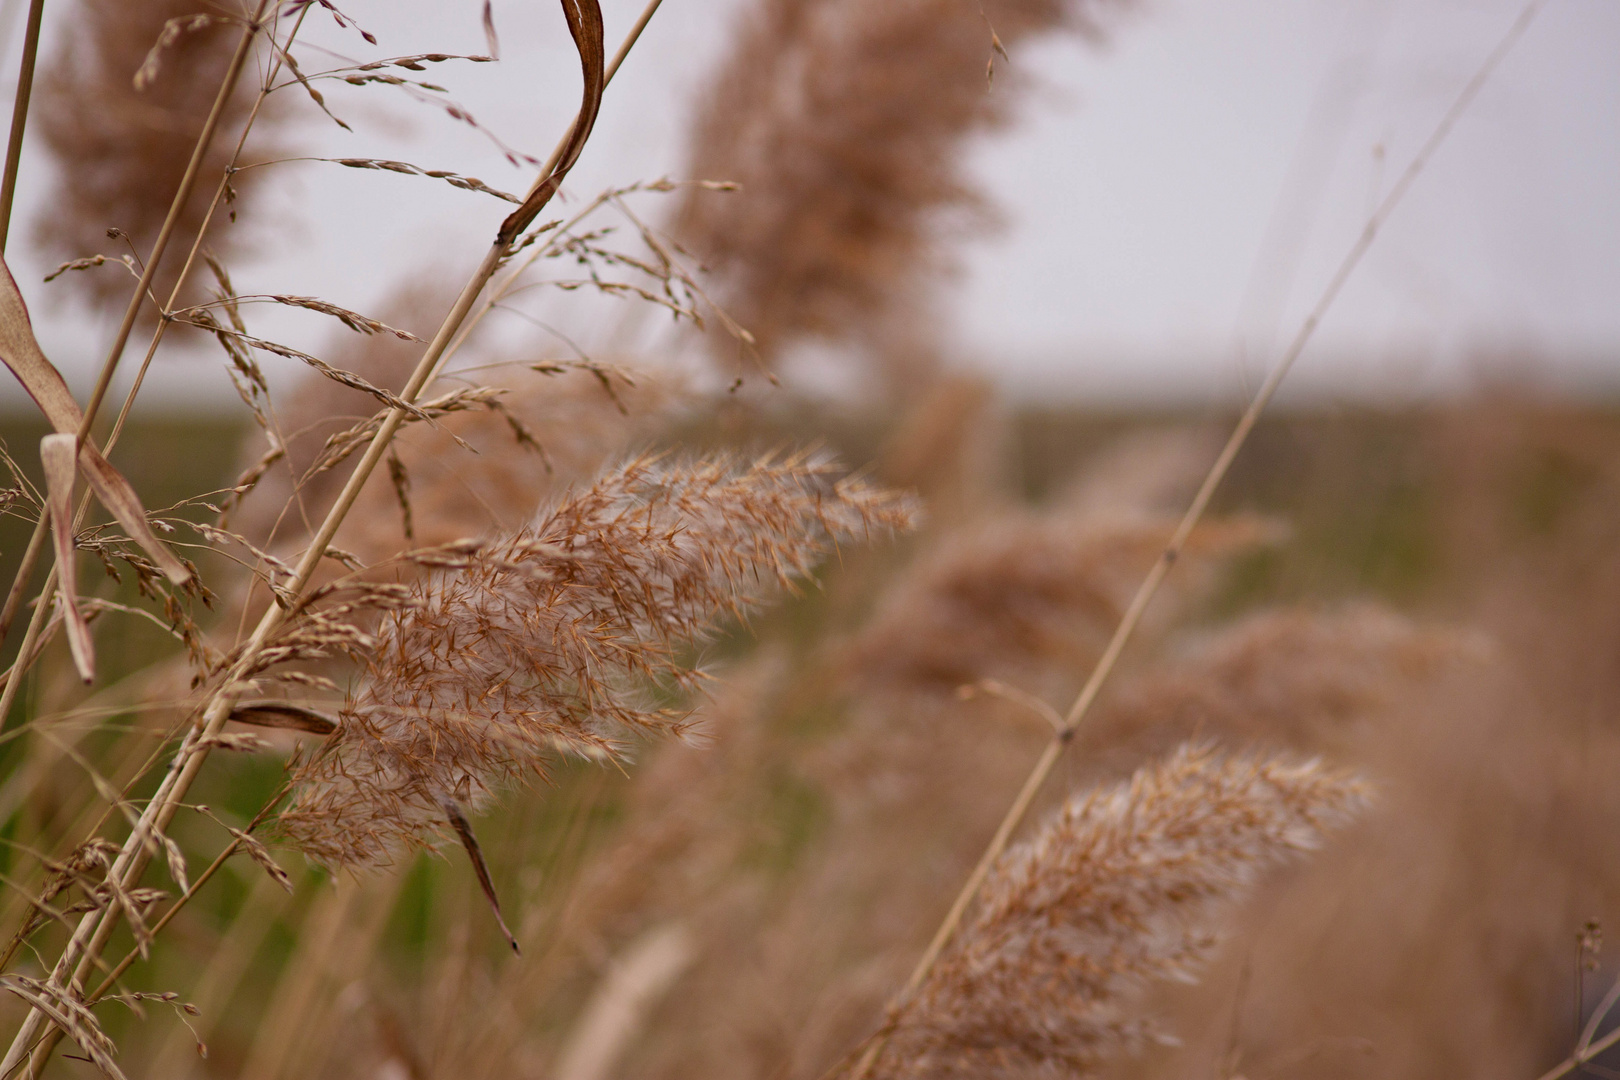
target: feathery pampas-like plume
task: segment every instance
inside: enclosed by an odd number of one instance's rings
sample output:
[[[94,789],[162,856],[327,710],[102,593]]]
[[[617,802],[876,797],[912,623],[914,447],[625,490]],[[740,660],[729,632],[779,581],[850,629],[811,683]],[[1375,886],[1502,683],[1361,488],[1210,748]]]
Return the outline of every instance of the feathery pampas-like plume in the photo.
[[[414,603],[386,618],[364,680],[324,749],[295,771],[296,795],[281,822],[287,834],[315,859],[352,866],[384,861],[402,846],[430,844],[439,834],[453,801],[486,799],[496,787],[542,771],[558,752],[618,757],[627,733],[684,730],[691,709],[657,704],[652,691],[692,690],[702,677],[682,661],[681,650],[711,634],[718,620],[758,604],[769,586],[806,577],[819,557],[840,542],[909,527],[916,511],[910,500],[835,475],[830,462],[803,456],[742,466],[725,456],[681,465],[643,457],[617,468],[540,516],[532,526],[471,551],[458,568],[414,584]]]
[[[881,1075],[888,1077],[986,1076],[1032,1069],[1067,1075],[1089,1068],[1112,1053],[1138,1046],[1154,1036],[1152,1026],[1130,1014],[1132,992],[1153,979],[1189,979],[1216,944],[1210,924],[1228,902],[1269,866],[1319,845],[1323,831],[1346,821],[1367,802],[1368,789],[1356,779],[1313,763],[1222,755],[1210,747],[1189,743],[1169,758],[1140,769],[1127,783],[1072,797],[1032,840],[1009,851],[985,885],[978,916],[901,1018]]]
[[[935,243],[945,214],[977,210],[982,202],[957,164],[967,137],[1008,125],[1016,95],[988,91],[986,65],[1001,49],[1068,26],[1094,37],[1103,0],[987,0],[983,3],[931,0],[766,0],[755,6],[701,106],[691,137],[689,175],[739,182],[741,190],[727,195],[692,189],[677,219],[675,233],[710,265],[719,278],[723,305],[754,334],[767,363],[791,339],[809,336],[857,343],[893,308],[913,298],[938,273],[943,255]]]
[[[36,237],[49,250],[68,260],[104,251],[115,258],[125,254],[121,247],[108,251],[107,229],[116,227],[128,235],[142,258],[160,229],[236,45],[240,28],[204,0],[77,0],[71,26],[41,78],[39,103],[43,138],[58,167],[53,196],[35,223]],[[222,136],[212,145],[201,175],[218,177],[233,151],[235,133],[257,89],[248,79],[226,109]],[[130,288],[129,278],[105,269],[71,276],[95,301],[124,303]],[[213,189],[211,182],[200,186],[182,213],[175,239],[188,244],[201,224]],[[282,155],[267,139],[266,116],[260,115],[254,141],[258,160]],[[158,277],[156,292],[166,297],[179,263]],[[211,245],[223,255],[230,253],[229,233],[216,230]],[[250,172],[232,180],[235,187],[253,176]]]

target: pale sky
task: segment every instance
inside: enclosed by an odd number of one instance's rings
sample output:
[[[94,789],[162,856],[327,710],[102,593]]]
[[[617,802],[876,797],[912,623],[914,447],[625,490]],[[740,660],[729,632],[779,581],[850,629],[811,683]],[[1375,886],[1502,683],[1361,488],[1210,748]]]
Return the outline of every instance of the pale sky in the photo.
[[[1002,230],[966,246],[941,310],[957,362],[980,369],[1015,394],[1082,401],[1236,400],[1299,323],[1376,202],[1522,8],[1516,0],[1148,0],[1118,22],[1105,50],[1057,39],[1011,58],[1018,71],[1039,79],[1015,131],[973,146],[972,164],[1006,221]],[[1331,313],[1294,376],[1295,393],[1423,398],[1467,386],[1503,358],[1536,364],[1533,376],[1556,386],[1620,388],[1620,4],[1613,0],[1550,0],[1393,219]],[[484,248],[505,206],[422,180],[306,163],[286,166],[267,218],[268,256],[235,272],[241,291],[316,294],[364,311],[410,274],[440,273],[459,284]],[[724,43],[735,0],[668,0],[608,94],[595,136],[568,187],[580,199],[606,185],[679,173],[687,105]],[[542,157],[574,111],[579,76],[556,4],[495,0],[504,53],[501,64],[437,68],[431,77],[508,142]],[[522,191],[530,177],[506,165],[481,134],[371,89],[329,95],[356,134],[311,121],[311,154],[406,159]],[[342,6],[383,40],[374,54],[316,16],[308,38],[356,56],[483,51],[479,0],[351,0]],[[49,199],[50,170],[32,145],[26,155],[12,260],[49,354],[82,387],[110,330],[45,297],[45,259],[28,250],[26,219]],[[213,398],[227,386],[213,357],[172,363],[156,382],[157,398]],[[303,316],[267,318],[263,327],[311,350],[330,339],[328,325]],[[22,3],[0,0],[4,71],[14,71]],[[554,314],[569,333],[589,337],[602,311],[582,302]],[[607,0],[608,39],[618,40],[641,1]]]

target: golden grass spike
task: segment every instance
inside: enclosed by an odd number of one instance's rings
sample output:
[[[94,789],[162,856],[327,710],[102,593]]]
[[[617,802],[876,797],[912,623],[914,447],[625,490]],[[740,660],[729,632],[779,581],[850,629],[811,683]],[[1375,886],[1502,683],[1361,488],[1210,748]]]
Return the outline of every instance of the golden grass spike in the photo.
[[[0,975],[0,985],[42,1012],[80,1045],[96,1068],[112,1080],[128,1080],[113,1059],[117,1048],[102,1029],[94,1013],[67,991],[52,984],[16,974]]]

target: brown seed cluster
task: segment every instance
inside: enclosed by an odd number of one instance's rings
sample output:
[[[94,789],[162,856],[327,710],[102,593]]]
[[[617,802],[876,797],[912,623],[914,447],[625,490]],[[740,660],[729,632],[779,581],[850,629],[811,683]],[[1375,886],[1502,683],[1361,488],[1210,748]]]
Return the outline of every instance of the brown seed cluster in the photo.
[[[441,830],[447,801],[481,803],[499,786],[541,773],[558,754],[618,757],[631,734],[684,731],[691,712],[686,698],[703,677],[686,656],[727,615],[741,616],[771,589],[805,578],[820,557],[841,542],[908,527],[915,513],[911,501],[838,476],[829,462],[813,457],[766,459],[744,466],[725,456],[682,465],[646,456],[626,463],[544,513],[530,526],[479,548],[462,568],[414,583],[413,603],[385,618],[364,680],[350,698],[336,736],[294,775],[298,791],[282,821],[286,833],[312,856],[332,865],[384,862],[402,846],[429,844]]]
[[[902,1017],[882,1074],[889,1077],[982,1077],[1037,1070],[1065,1076],[1084,1071],[1111,1053],[1152,1040],[1154,1031],[1134,1007],[1137,990],[1150,980],[1190,980],[1215,945],[1215,917],[1268,867],[1319,845],[1324,830],[1347,821],[1368,799],[1363,783],[1315,763],[1224,755],[1208,746],[1188,744],[1166,759],[1142,768],[1126,782],[1071,798],[1030,841],[1009,851],[986,882],[978,915]]]

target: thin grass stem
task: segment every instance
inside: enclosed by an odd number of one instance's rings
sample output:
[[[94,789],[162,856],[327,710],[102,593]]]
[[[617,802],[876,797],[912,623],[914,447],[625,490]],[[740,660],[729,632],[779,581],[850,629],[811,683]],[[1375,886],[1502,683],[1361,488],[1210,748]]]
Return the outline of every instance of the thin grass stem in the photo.
[[[988,876],[1026,815],[1031,804],[1098,697],[1162,582],[1173,566],[1254,427],[1384,225],[1503,60],[1526,31],[1547,0],[1531,0],[1474,73],[1362,229],[1288,347],[1272,368],[1221,450],[1167,544],[1138,589],[1099,660],[1065,716],[1063,726],[1048,743],[906,983],[885,1026],[892,1032],[894,1016],[899,1016],[933,970]],[[851,1080],[865,1080],[888,1042],[888,1034],[882,1034],[864,1051],[851,1075]]]
[[[228,718],[238,693],[235,686],[288,614],[275,604],[267,610],[230,671],[222,679],[173,757],[168,771],[108,872],[123,881],[137,881],[151,858],[143,839],[164,831],[208,757],[208,748],[197,744],[217,734]],[[286,588],[291,597],[301,596],[320,564],[329,545],[407,414],[404,408],[391,409],[306,550]],[[509,239],[502,231],[493,242],[420,360],[399,398],[408,406],[440,372],[446,349],[507,251]],[[52,972],[51,981],[58,986],[81,985],[117,926],[117,915],[109,909],[84,916]],[[46,1017],[31,1008],[0,1067],[0,1075],[9,1074],[29,1052]],[[582,110],[539,174],[529,193],[531,198],[549,183],[554,191],[558,178],[554,175],[578,124],[588,119]],[[614,58],[620,64],[662,1],[651,0]],[[46,1041],[35,1054],[41,1068],[55,1043]]]
[[[19,73],[3,175],[0,181],[0,253],[4,252],[8,240],[23,141],[31,99],[43,13],[44,0],[31,0],[25,32],[21,65]]]
[[[205,157],[248,58],[253,42],[262,29],[269,0],[262,0],[244,30],[210,112],[194,146],[193,153],[164,222],[145,263],[141,277],[105,359],[84,412],[78,435],[81,444],[88,438],[164,254],[197,181]],[[43,547],[49,517],[42,512],[0,614],[0,641],[4,640]],[[8,713],[16,692],[8,685],[5,695],[0,695],[0,723]],[[41,595],[50,595],[49,584]]]

